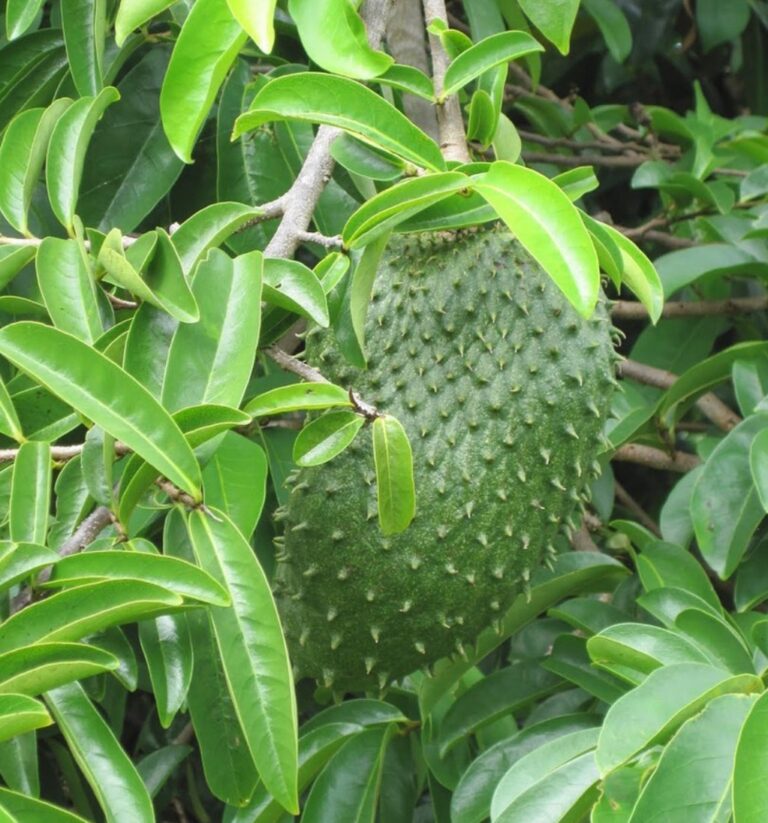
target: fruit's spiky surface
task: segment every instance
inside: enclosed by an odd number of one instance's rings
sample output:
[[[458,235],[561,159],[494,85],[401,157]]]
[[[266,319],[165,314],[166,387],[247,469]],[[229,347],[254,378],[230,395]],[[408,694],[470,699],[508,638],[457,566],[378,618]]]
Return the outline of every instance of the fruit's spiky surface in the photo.
[[[326,465],[297,473],[285,517],[285,541],[278,554],[276,592],[293,658],[302,675],[341,689],[375,689],[426,664],[462,649],[507,608],[579,502],[600,447],[600,434],[615,381],[609,317],[601,307],[588,322],[579,317],[549,278],[505,230],[493,229],[449,237],[421,235],[392,240],[380,267],[366,326],[369,367],[365,372],[351,368],[336,352],[328,335],[312,335],[308,341],[308,360],[333,381],[353,388],[368,402],[398,418],[408,432],[413,450],[418,513],[406,532],[386,538],[379,532],[370,432],[364,430],[350,449]]]

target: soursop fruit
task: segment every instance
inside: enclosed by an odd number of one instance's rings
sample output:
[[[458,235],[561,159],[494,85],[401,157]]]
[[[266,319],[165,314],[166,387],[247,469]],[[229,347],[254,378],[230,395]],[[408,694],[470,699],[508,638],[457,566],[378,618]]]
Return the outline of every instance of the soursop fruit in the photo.
[[[363,429],[352,447],[327,464],[295,473],[286,510],[284,543],[278,548],[275,590],[293,660],[301,675],[341,690],[381,688],[391,681],[462,648],[508,609],[580,503],[590,478],[596,475],[602,428],[616,382],[610,320],[603,304],[588,321],[579,316],[544,271],[505,229],[494,228],[471,232],[401,236],[390,241],[379,268],[366,324],[367,370],[355,370],[337,353],[331,333],[311,334],[307,342],[307,359],[328,377],[401,421],[412,443],[417,504],[414,522],[403,533],[386,537],[379,530],[370,429]]]

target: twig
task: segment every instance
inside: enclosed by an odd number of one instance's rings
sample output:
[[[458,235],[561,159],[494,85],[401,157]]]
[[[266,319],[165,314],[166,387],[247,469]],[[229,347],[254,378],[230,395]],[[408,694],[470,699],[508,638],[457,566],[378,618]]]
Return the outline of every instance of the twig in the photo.
[[[454,94],[439,102],[436,109],[441,149],[445,159],[465,163],[470,159],[458,96]],[[439,101],[443,94],[445,74],[449,64],[449,58],[442,46],[439,36],[429,33],[429,41],[432,59],[432,73],[436,96]],[[444,0],[423,0],[424,15],[427,23],[437,20],[447,24],[447,15]]]
[[[613,455],[611,460],[639,464],[655,469],[685,473],[699,466],[701,461],[696,455],[675,451],[670,454],[659,449],[641,444],[633,443],[620,446]]]
[[[139,303],[135,301],[125,300],[110,293],[106,293],[107,298],[113,307],[119,309],[134,309],[138,307]]]
[[[586,165],[591,165],[600,167],[623,168],[634,168],[644,163],[649,159],[646,155],[627,155],[607,156],[595,154],[570,155],[556,154],[544,152],[523,152],[522,157],[528,163],[547,163],[568,168],[574,168]]]
[[[322,382],[326,383],[330,382],[317,370],[279,348],[273,345],[263,351],[282,368],[287,371],[296,375],[309,382]]]
[[[631,152],[648,153],[649,147],[633,141],[623,141],[615,143],[602,140],[579,140],[568,138],[554,138],[518,128],[518,133],[523,140],[554,148],[559,147],[572,148],[576,150],[593,149],[616,153]],[[669,146],[669,154],[679,155],[679,151],[671,151],[677,147]]]
[[[667,390],[679,379],[679,375],[631,360],[625,360],[618,363],[618,373],[623,377],[648,385]],[[697,399],[696,404],[702,413],[713,423],[724,431],[729,431],[741,422],[741,418],[713,393],[709,392]]]
[[[99,506],[84,519],[69,538],[58,548],[57,552],[60,556],[64,557],[78,553],[93,541],[113,520],[112,512],[106,506]],[[33,591],[31,587],[24,587],[14,599],[11,605],[11,613],[15,613],[32,602]],[[49,566],[41,570],[36,579],[36,584],[40,585],[48,581],[52,574],[53,567]]]
[[[81,454],[84,447],[84,443],[69,445],[51,447],[51,458],[57,462],[65,462],[74,458]],[[19,448],[10,448],[6,449],[0,449],[0,463],[7,462],[11,462],[17,458],[19,452]],[[129,453],[130,449],[123,443],[117,441],[114,446],[117,455],[122,456]]]
[[[319,232],[302,231],[298,233],[298,238],[300,242],[306,242],[315,243],[329,249],[342,250],[344,246],[341,235],[329,236],[325,235]]]
[[[155,482],[158,487],[175,503],[179,503],[190,509],[197,509],[201,508],[201,504],[187,493],[181,490],[170,481],[164,478],[158,478]]]
[[[585,521],[584,521],[579,529],[574,532],[571,538],[572,547],[577,551],[584,551],[599,552],[599,548],[595,543],[591,536]]]
[[[730,316],[768,310],[768,295],[744,298],[732,298],[724,300],[700,301],[672,301],[665,304],[661,314],[665,317],[706,316]],[[649,315],[647,309],[641,303],[632,301],[616,301],[611,308],[611,317],[623,319],[647,319]]]
[[[615,491],[617,500],[623,505],[647,528],[658,537],[662,537],[660,528],[656,523],[618,481],[615,481]]]
[[[634,229],[618,225],[613,226],[623,234],[628,237],[655,242],[668,248],[673,249],[684,249],[693,247],[697,245],[695,241],[688,238],[680,237],[662,231],[652,230],[647,230],[640,236],[637,235]]]

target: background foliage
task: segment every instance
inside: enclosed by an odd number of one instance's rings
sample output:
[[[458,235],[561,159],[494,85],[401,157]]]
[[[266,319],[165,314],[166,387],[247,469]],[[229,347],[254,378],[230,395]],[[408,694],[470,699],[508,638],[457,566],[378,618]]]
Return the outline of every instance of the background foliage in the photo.
[[[384,31],[386,2],[368,2],[361,15],[348,0],[121,0],[0,1],[0,462],[0,585],[0,818],[4,820],[213,821],[319,821],[581,821],[763,821],[768,818],[767,571],[764,518],[768,507],[768,351],[765,338],[768,214],[768,4],[762,0],[471,0],[449,3],[445,21],[430,15],[437,82],[397,58],[397,35]],[[371,279],[389,231],[472,225],[501,218],[506,221],[580,311],[591,311],[603,271],[625,359],[593,499],[551,567],[538,571],[502,621],[462,655],[413,674],[381,695],[335,695],[317,684],[294,683],[270,586],[277,509],[293,466],[331,460],[368,423],[364,400],[322,380],[284,350],[295,322],[334,328],[352,362],[364,363],[363,321]],[[379,503],[382,530],[401,530],[414,511],[408,457],[382,464],[403,491]],[[472,155],[444,157],[434,140],[433,102],[465,121]],[[384,416],[373,424],[400,442],[394,454],[410,454],[397,421]],[[332,409],[302,430],[299,411]],[[529,232],[526,214],[541,220],[540,233]]]

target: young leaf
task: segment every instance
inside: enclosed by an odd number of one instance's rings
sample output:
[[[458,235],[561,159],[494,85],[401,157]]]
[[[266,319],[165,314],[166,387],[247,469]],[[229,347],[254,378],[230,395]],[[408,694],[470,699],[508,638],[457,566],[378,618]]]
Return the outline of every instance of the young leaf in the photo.
[[[569,54],[570,36],[579,6],[579,0],[558,0],[552,3],[542,3],[537,0],[518,0],[520,6],[524,13],[542,34],[555,45],[563,55]]]
[[[328,308],[324,290],[314,272],[299,262],[280,258],[268,258],[264,260],[263,275],[263,299],[269,303],[299,314],[323,327],[327,327],[329,323]]]
[[[394,534],[405,530],[413,518],[416,507],[412,452],[408,437],[403,427],[397,419],[388,415],[376,417],[373,424],[373,451],[376,474],[379,523],[383,534]]]
[[[275,37],[273,19],[277,0],[235,0],[227,0],[231,13],[257,45],[266,55],[272,51]]]
[[[293,459],[300,466],[313,466],[320,465],[332,459],[342,452],[354,439],[365,422],[364,417],[352,411],[338,411],[325,414],[304,426],[294,442]]]
[[[297,27],[302,44],[310,59],[330,73],[368,81],[384,73],[394,62],[393,58],[381,51],[374,50],[368,43],[365,27],[357,11],[345,0],[289,0],[289,11]],[[231,7],[237,0],[230,0]]]
[[[341,406],[352,406],[348,392],[342,388],[329,383],[300,383],[280,387],[256,396],[248,402],[244,408],[245,412],[253,417],[269,416],[299,410],[315,410]]]
[[[45,545],[50,507],[52,466],[50,448],[48,443],[37,441],[23,443],[14,462],[9,515],[10,536],[13,541]]]
[[[49,708],[77,763],[95,794],[108,823],[120,823],[129,820],[139,823],[154,823],[155,817],[151,799],[142,780],[131,761],[100,714],[93,705],[80,684],[72,683],[47,692],[46,698]]]
[[[296,744],[297,730],[297,712],[290,666],[277,611],[266,577],[250,546],[225,514],[215,511],[215,519],[195,510],[190,514],[188,525],[191,541],[199,564],[226,588],[233,604],[226,608],[213,608],[210,614],[232,698],[247,744],[263,782],[275,797],[287,810],[298,811],[297,779],[298,757]]]
[[[250,109],[236,120],[233,137],[237,137],[269,121],[295,119],[337,126],[353,134],[363,141],[390,152],[419,166],[438,171],[446,167],[437,144],[382,98],[361,84],[346,78],[308,73],[299,73],[279,77],[269,82],[255,97]]]
[[[0,741],[6,741],[18,735],[51,725],[52,720],[42,703],[35,699],[25,695],[15,694],[0,694]]]
[[[529,169],[503,161],[494,162],[489,171],[474,178],[473,186],[493,207],[526,249],[542,266],[573,305],[584,316],[590,316],[597,301],[600,280],[597,257],[591,240],[576,209],[560,188],[542,175]]]
[[[106,87],[95,97],[82,97],[66,109],[54,127],[49,142],[46,161],[46,180],[50,202],[54,214],[71,235],[74,231],[73,224],[86,153],[91,136],[99,119],[107,107],[118,100],[121,96],[115,87]]]
[[[617,63],[622,63],[629,55],[632,49],[632,32],[622,9],[610,0],[583,0],[583,7],[594,20],[601,32],[611,55]]]
[[[53,102],[47,109],[36,108],[20,113],[7,127],[0,148],[0,212],[11,225],[23,235],[30,235],[27,219],[34,191],[42,170],[51,134],[58,120],[72,102],[69,98],[62,98]]]
[[[4,541],[0,543],[0,590],[4,590],[46,566],[58,562],[59,555],[42,545],[24,543],[20,544]]]
[[[177,39],[163,83],[160,98],[160,109],[163,126],[170,143],[177,155],[186,163],[192,163],[192,150],[220,87],[234,60],[247,39],[247,34],[233,17],[226,0],[198,0],[192,8]],[[264,2],[259,2],[258,6],[263,8]]]
[[[490,69],[535,52],[544,51],[543,46],[534,38],[524,31],[508,31],[489,36],[465,50],[451,62],[445,74],[443,91],[439,98],[440,102]]]
[[[177,425],[155,399],[132,377],[105,357],[75,338],[58,330],[33,322],[20,322],[0,329],[0,353],[51,391],[135,451],[178,486],[194,497],[199,497],[201,477],[198,463],[190,447]],[[114,386],[120,386],[120,393],[115,393]]]
[[[106,16],[106,0],[61,0],[61,19],[71,76],[80,97],[95,96],[103,89],[103,63],[105,40]]]
[[[155,16],[173,4],[174,0],[121,0],[115,22],[115,38],[118,46],[122,47],[124,43],[133,30],[147,23]]]

